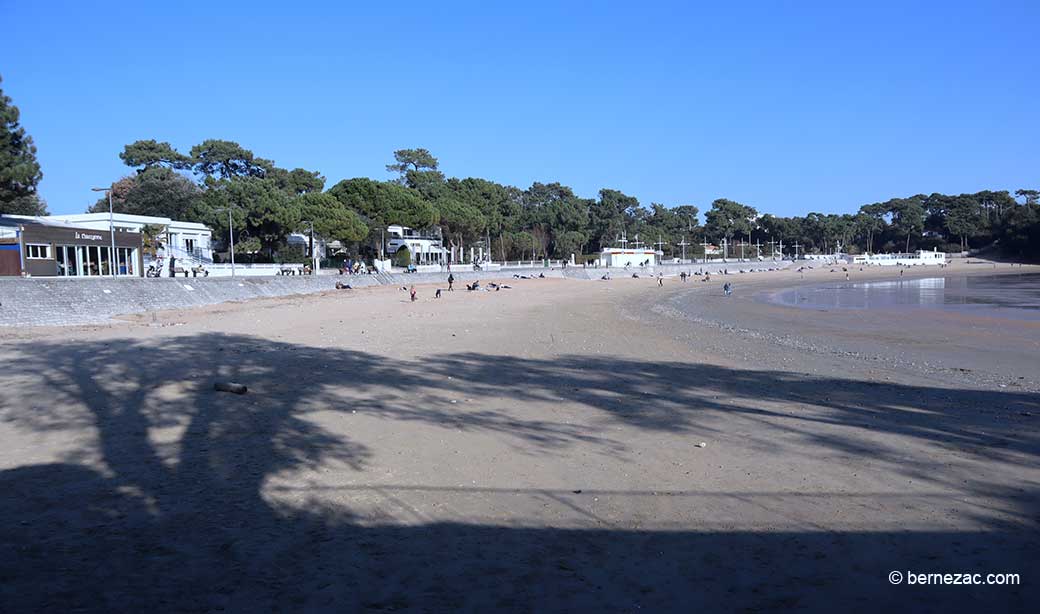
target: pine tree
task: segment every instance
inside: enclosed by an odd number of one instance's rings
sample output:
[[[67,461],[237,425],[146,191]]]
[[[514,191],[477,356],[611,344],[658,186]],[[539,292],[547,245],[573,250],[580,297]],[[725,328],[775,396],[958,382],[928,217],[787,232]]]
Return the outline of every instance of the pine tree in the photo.
[[[37,186],[42,177],[42,173],[36,157],[36,148],[31,138],[19,124],[19,110],[0,88],[0,214],[46,215],[46,207],[37,194]]]

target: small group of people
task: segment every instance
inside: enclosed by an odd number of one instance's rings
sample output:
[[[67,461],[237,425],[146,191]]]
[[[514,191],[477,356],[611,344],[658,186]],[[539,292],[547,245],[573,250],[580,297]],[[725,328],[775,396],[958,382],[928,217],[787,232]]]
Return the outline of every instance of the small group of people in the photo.
[[[363,261],[357,260],[349,259],[344,261],[340,269],[340,274],[350,274],[355,275],[367,273],[367,268]]]

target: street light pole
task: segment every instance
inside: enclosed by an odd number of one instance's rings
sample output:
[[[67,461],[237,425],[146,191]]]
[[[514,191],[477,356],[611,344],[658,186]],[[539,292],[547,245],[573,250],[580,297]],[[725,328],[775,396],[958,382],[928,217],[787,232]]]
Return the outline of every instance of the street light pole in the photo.
[[[308,249],[311,262],[312,273],[316,274],[318,268],[316,254],[314,248],[314,234],[313,221],[308,220],[304,220],[300,222],[309,224],[310,233],[309,236],[309,245]]]
[[[229,243],[230,247],[229,251],[230,255],[232,278],[236,278],[236,271],[234,253],[234,238],[233,229],[232,210],[235,206],[230,206],[214,209],[213,212],[216,213],[227,211],[228,215],[229,229]]]
[[[228,207],[229,225],[229,232],[230,254],[232,274],[233,280],[236,276],[236,271],[234,253],[234,240],[233,229],[232,212],[230,207]]]
[[[109,213],[111,249],[109,262],[110,274],[113,278],[116,276],[115,262],[117,258],[116,253],[114,229],[112,192],[111,188],[92,188],[92,191],[102,191],[107,192],[109,207]]]

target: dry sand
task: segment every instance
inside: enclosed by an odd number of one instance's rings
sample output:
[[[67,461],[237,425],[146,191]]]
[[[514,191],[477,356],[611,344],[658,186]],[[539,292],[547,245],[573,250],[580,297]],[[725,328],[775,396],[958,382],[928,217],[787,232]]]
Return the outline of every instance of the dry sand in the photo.
[[[375,288],[138,316],[108,327],[6,331],[0,341],[0,532],[0,611],[456,611],[723,611],[1034,610],[1038,602],[1040,455],[1040,331],[1033,322],[957,321],[921,312],[895,322],[859,312],[814,312],[771,305],[762,298],[779,288],[833,278],[824,268],[801,277],[795,272],[740,275],[734,297],[721,297],[719,276],[710,283],[620,278],[609,282],[509,279],[510,291],[432,295],[435,286],[421,286],[414,304],[401,289]],[[1020,573],[1020,586],[892,586],[892,572]],[[242,382],[250,391],[240,396],[212,390],[219,381]]]

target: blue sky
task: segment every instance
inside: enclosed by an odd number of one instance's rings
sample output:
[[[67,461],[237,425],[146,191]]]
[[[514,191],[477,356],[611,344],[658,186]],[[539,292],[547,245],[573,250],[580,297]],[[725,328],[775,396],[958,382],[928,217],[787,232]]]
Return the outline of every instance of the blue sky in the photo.
[[[526,188],[534,181],[561,181],[587,197],[608,186],[636,196],[643,203],[707,205],[723,196],[781,215],[852,211],[862,204],[910,194],[1040,187],[1040,55],[1035,48],[1040,2],[904,2],[518,3],[422,3],[278,2],[163,3],[43,2],[0,0],[0,74],[38,148],[45,176],[40,189],[53,213],[81,212],[95,200],[89,190],[128,173],[117,156],[127,142],[154,137],[185,151],[208,137],[234,140],[282,166],[320,170],[332,183],[355,175],[389,179],[384,167],[398,148],[427,147],[450,176],[477,176]]]

